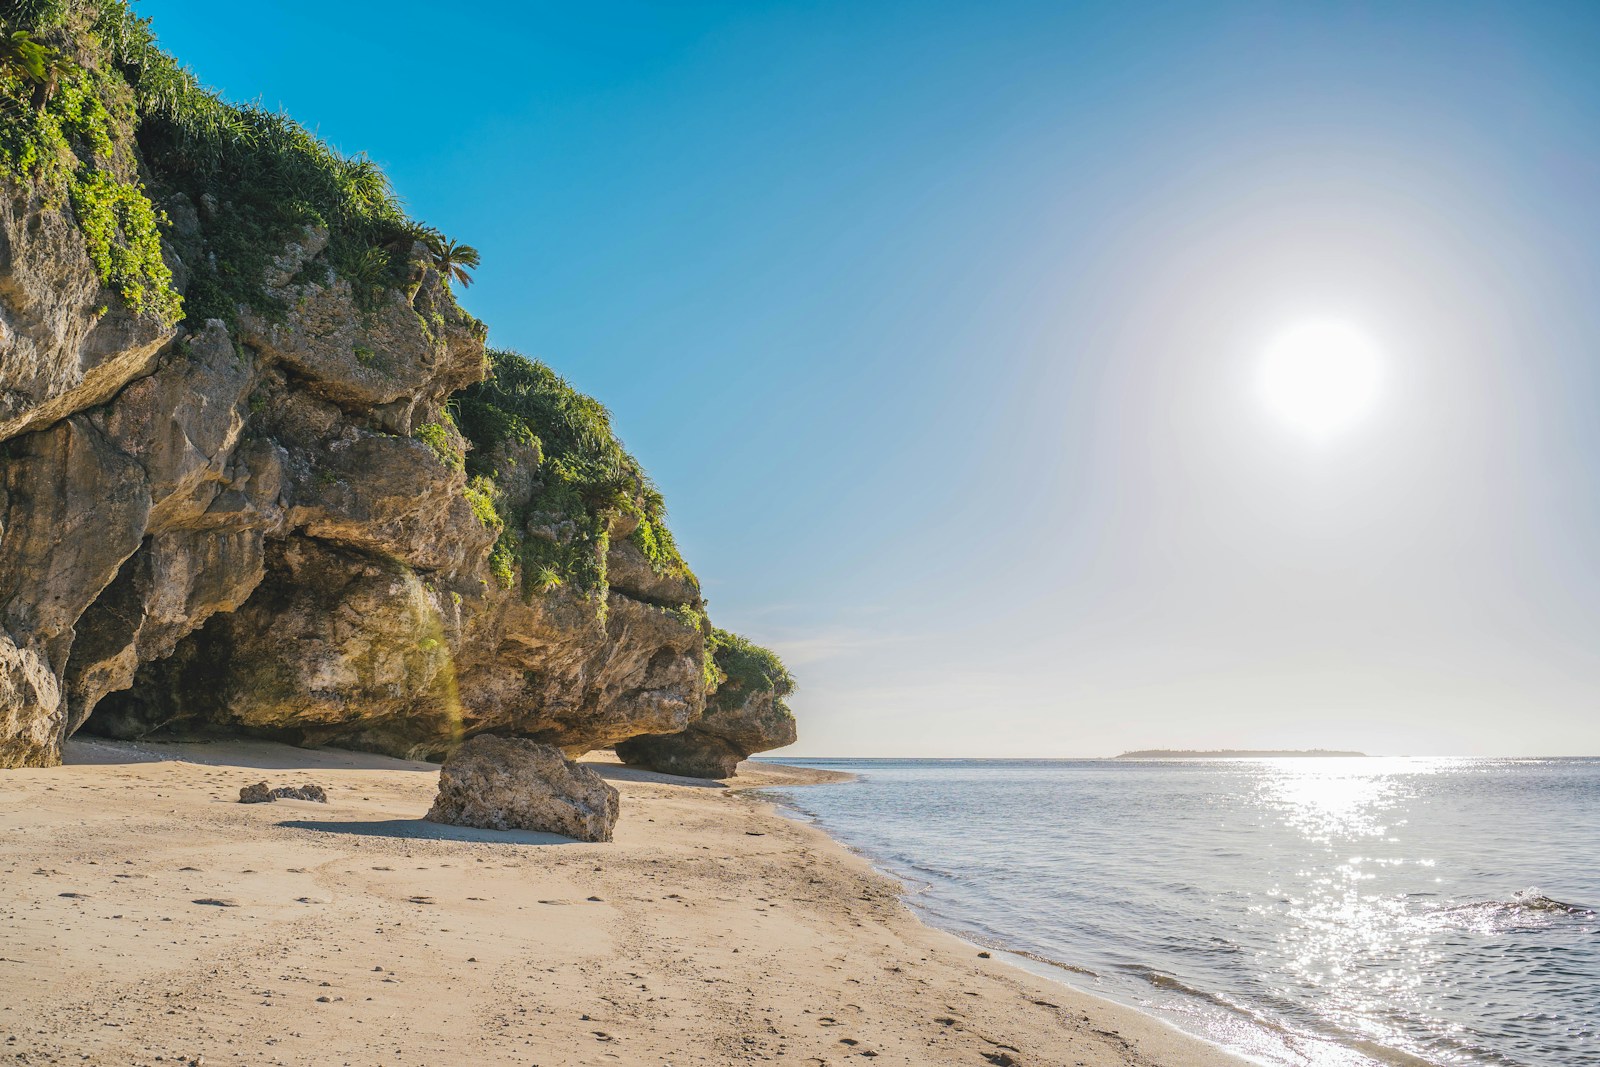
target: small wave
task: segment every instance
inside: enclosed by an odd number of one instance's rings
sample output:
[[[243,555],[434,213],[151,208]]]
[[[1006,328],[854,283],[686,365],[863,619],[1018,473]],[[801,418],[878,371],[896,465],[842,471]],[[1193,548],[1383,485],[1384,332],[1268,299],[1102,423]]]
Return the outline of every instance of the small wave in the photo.
[[[1122,970],[1143,980],[1157,988],[1181,994],[1247,1017],[1261,1025],[1273,1026],[1272,1022],[1225,997],[1190,985],[1170,974],[1141,964],[1122,965]]]
[[[1520,929],[1538,929],[1563,918],[1590,919],[1597,917],[1597,911],[1589,906],[1566,902],[1546,896],[1535,886],[1512,894],[1511,899],[1479,901],[1437,907],[1430,912],[1435,921],[1488,933],[1507,932]]]
[[[1201,940],[1192,937],[1173,935],[1161,939],[1160,944],[1163,951],[1179,956],[1196,956],[1205,957],[1221,955],[1227,956],[1243,954],[1246,950],[1241,946],[1227,939],[1213,935]]]
[[[953,881],[959,881],[959,877],[954,873],[941,868],[919,863],[904,857],[897,857],[895,861],[909,869],[933,877]]]
[[[1597,913],[1590,907],[1556,900],[1545,895],[1536,887],[1513,893],[1511,900],[1500,901],[1492,900],[1451,906],[1440,910],[1452,912],[1489,909],[1512,912],[1555,913],[1577,916],[1593,916]]]
[[[1559,901],[1542,895],[1536,887],[1514,894],[1514,902],[1518,907],[1529,910],[1562,912],[1571,915],[1595,916],[1595,910],[1586,906]]]
[[[990,947],[1042,964],[1072,973],[1098,979],[1100,977],[1098,973],[1087,968],[1062,962],[1028,950],[1005,946],[997,942],[986,942]]]

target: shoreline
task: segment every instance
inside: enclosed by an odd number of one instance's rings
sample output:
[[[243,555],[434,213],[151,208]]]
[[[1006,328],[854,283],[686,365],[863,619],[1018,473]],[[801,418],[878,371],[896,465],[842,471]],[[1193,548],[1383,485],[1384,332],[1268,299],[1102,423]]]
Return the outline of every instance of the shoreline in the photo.
[[[955,940],[973,953],[985,952],[1008,963],[1015,970],[1119,1012],[1131,1012],[1187,1041],[1196,1042],[1223,1056],[1226,1063],[1270,1067],[1284,1057],[1298,1063],[1305,1053],[1282,1040],[1287,1034],[1274,1031],[1267,1044],[1253,1053],[1234,1048],[1187,1029],[1158,1011],[1119,1000],[1110,993],[1086,987],[1081,981],[1100,978],[1093,970],[1014,946],[997,934],[961,929],[957,922],[913,901],[913,886],[927,884],[911,872],[897,873],[892,865],[851,844],[830,830],[821,818],[785,797],[769,801],[781,816],[817,830],[848,855],[868,865],[876,873],[900,886],[900,903],[913,920],[929,930]],[[1431,1067],[1427,1062],[1387,1051],[1369,1061],[1372,1067]],[[771,760],[770,765],[838,775],[847,781],[859,777],[855,773],[779,764]],[[837,780],[799,783],[794,785],[839,784]],[[786,785],[746,787],[763,790],[790,788]],[[1253,1027],[1261,1025],[1254,1020],[1248,1020]]]
[[[1192,1032],[1155,1011],[1120,1001],[1107,993],[1083,986],[1078,980],[1098,978],[1096,971],[1010,945],[1001,936],[968,931],[941,923],[941,916],[912,902],[906,889],[917,880],[896,872],[867,853],[835,836],[817,816],[791,805],[773,801],[781,816],[814,828],[855,859],[867,864],[874,872],[900,886],[900,903],[914,921],[933,933],[952,939],[972,953],[985,953],[1008,964],[1016,972],[1040,979],[1050,986],[1092,1001],[1100,1010],[1109,1009],[1118,1013],[1131,1012],[1144,1021],[1157,1025],[1183,1041],[1197,1043],[1224,1059],[1217,1062],[1255,1067],[1272,1067],[1273,1060],[1260,1058]],[[1408,1058],[1390,1061],[1392,1067],[1432,1067],[1423,1061]],[[1212,1063],[1208,1060],[1183,1059],[1181,1063]],[[797,783],[797,785],[836,784],[831,782]],[[785,786],[758,786],[758,789],[789,787]]]
[[[1434,1067],[1434,1062],[1397,1048],[1379,1044],[1354,1033],[1318,1033],[1295,1029],[1162,974],[1161,990],[1182,990],[1177,1004],[1146,999],[1131,985],[1099,987],[1105,977],[1093,969],[1016,945],[1006,935],[969,920],[954,917],[946,901],[944,910],[922,898],[936,884],[919,870],[897,870],[896,862],[856,846],[797,798],[782,795],[773,802],[786,817],[817,829],[840,847],[901,887],[901,904],[923,925],[952,937],[976,951],[986,950],[1009,961],[1014,968],[1121,1011],[1130,1011],[1232,1058],[1229,1062],[1267,1067],[1288,1067],[1309,1063],[1336,1062],[1345,1067]],[[871,764],[876,758],[795,757],[823,764]],[[784,767],[857,779],[860,773],[801,764]],[[915,762],[1061,762],[1052,759],[991,761],[956,758],[930,760],[919,758]],[[882,758],[883,763],[906,763],[900,758]],[[769,757],[757,757],[751,762],[768,763]]]
[[[1227,1021],[1213,1021],[1212,1031],[1225,1037],[1208,1036],[1204,1027],[1189,1028],[1156,1006],[1138,1004],[1139,996],[1126,988],[1095,989],[1102,976],[1089,968],[1014,945],[1003,935],[963,921],[917,899],[922,890],[934,887],[925,875],[913,870],[897,871],[894,861],[879,858],[834,833],[825,820],[791,796],[773,800],[777,808],[789,818],[817,829],[836,845],[902,887],[901,902],[915,920],[978,951],[985,950],[1005,959],[1016,969],[1120,1011],[1129,1011],[1229,1057],[1228,1062],[1266,1067],[1320,1062],[1332,1055],[1345,1067],[1432,1067],[1431,1062],[1403,1051],[1361,1040],[1357,1034],[1325,1035],[1297,1032],[1194,989],[1173,983],[1209,1008],[1222,1007]],[[857,779],[859,774],[825,767],[788,767]],[[872,763],[872,758],[834,759],[817,757],[819,763]],[[1170,1014],[1194,1019],[1199,1017],[1180,1008]],[[964,758],[953,758],[948,762],[965,762]],[[904,762],[890,758],[885,763]]]
[[[265,742],[130,743],[71,741],[66,767],[6,772],[0,796],[11,844],[0,862],[8,940],[0,955],[0,1046],[26,1063],[205,1064],[733,1064],[737,1063],[1056,1064],[1222,1067],[1248,1062],[1154,1017],[1029,971],[925,923],[900,899],[901,885],[816,826],[790,818],[753,790],[841,780],[840,776],[760,761],[727,785],[655,774],[589,759],[624,795],[614,845],[586,845],[548,835],[468,830],[422,822],[436,785],[437,766],[339,750],[302,750]],[[265,778],[273,784],[323,784],[331,803],[235,804],[239,787]]]

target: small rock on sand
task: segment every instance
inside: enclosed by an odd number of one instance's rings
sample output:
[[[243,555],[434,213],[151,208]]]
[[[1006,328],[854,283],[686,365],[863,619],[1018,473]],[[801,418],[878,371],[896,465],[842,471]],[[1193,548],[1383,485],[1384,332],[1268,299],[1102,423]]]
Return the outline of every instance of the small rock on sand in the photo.
[[[239,803],[257,803],[272,802],[278,799],[293,799],[327,803],[327,795],[322,787],[310,783],[300,786],[286,786],[270,787],[267,782],[263,781],[240,789]]]

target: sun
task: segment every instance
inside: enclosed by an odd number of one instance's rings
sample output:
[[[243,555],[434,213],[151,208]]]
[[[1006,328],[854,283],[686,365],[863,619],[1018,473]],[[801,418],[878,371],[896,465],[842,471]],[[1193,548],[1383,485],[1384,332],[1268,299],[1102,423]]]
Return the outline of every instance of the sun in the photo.
[[[1324,437],[1345,428],[1365,415],[1376,402],[1381,376],[1381,356],[1376,344],[1363,332],[1347,323],[1330,320],[1313,320],[1295,324],[1273,338],[1265,348],[1259,366],[1258,386],[1261,398],[1272,413],[1290,425],[1314,437]]]

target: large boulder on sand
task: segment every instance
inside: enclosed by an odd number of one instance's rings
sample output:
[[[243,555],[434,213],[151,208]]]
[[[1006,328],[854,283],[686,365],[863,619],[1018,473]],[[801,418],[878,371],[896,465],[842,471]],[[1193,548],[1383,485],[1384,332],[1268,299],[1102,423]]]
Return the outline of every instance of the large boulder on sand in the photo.
[[[566,759],[559,748],[522,739],[480,735],[463,742],[446,761],[441,770],[439,792],[426,818],[439,823],[500,830],[521,829],[553,833],[585,841],[610,842],[618,813],[618,792],[593,770]]]

